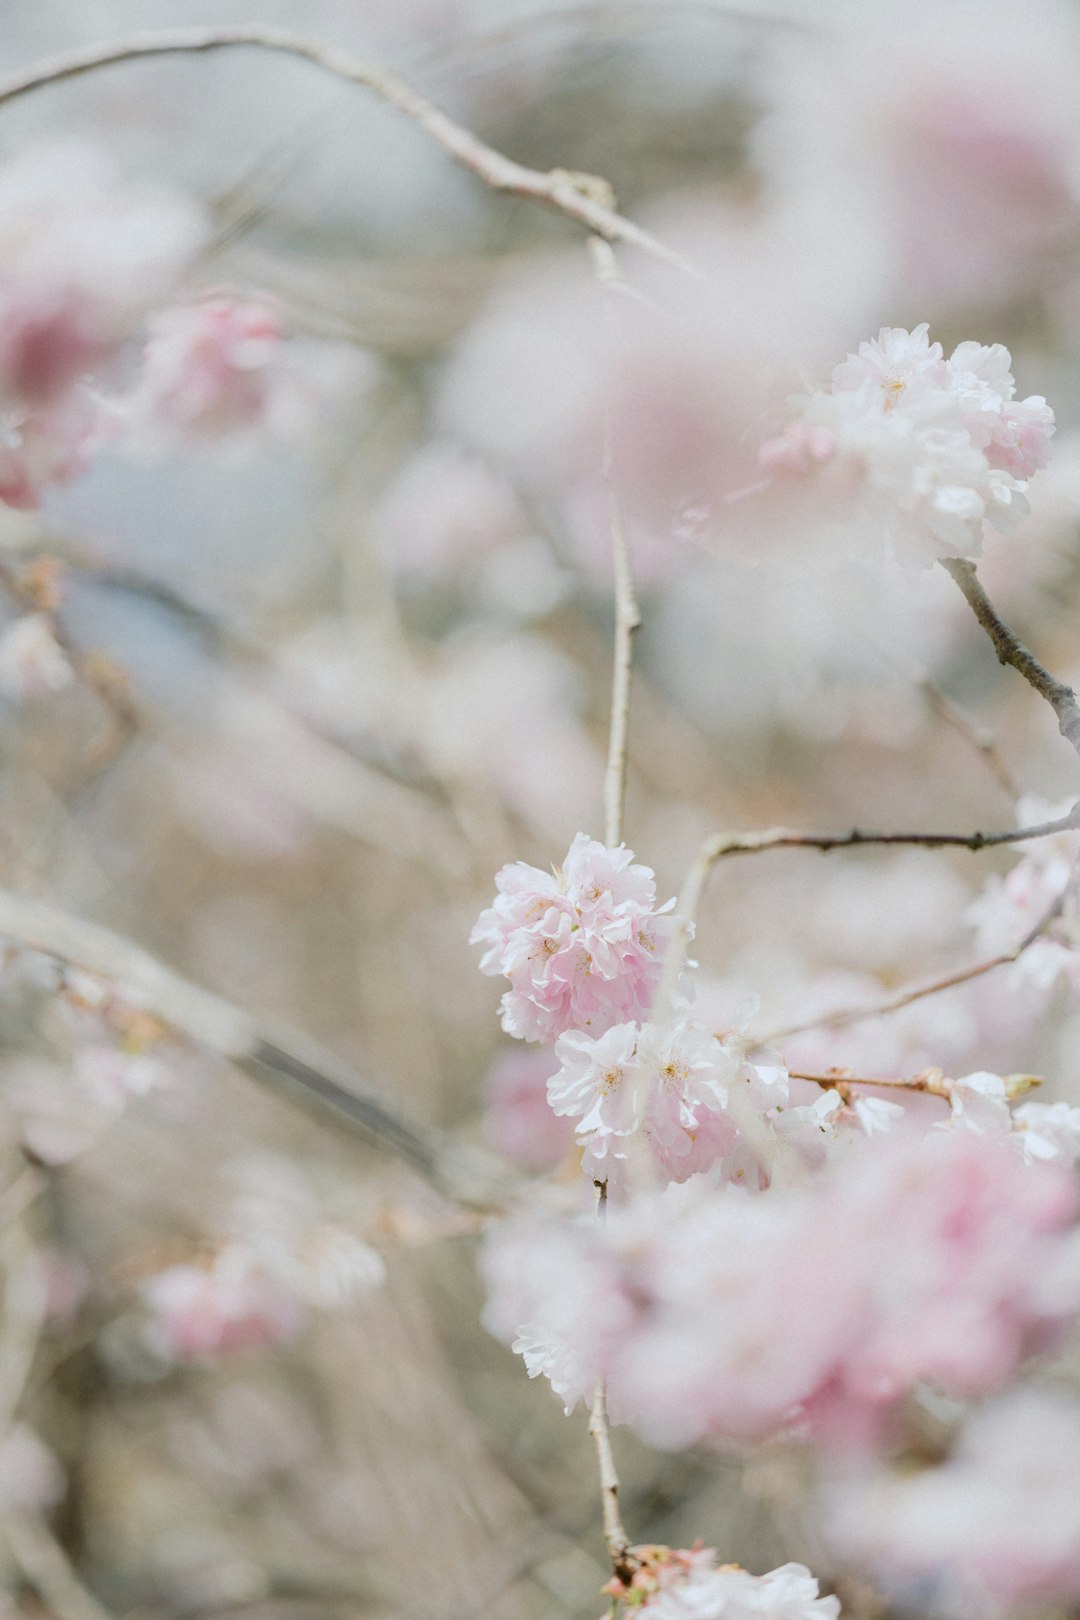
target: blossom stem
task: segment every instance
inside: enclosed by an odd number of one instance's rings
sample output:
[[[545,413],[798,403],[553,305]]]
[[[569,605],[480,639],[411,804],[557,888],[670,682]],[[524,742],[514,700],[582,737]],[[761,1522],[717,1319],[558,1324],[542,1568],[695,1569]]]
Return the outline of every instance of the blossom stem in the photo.
[[[591,1405],[589,1431],[596,1447],[600,1477],[604,1535],[610,1563],[615,1577],[628,1584],[636,1568],[626,1530],[622,1520],[619,1498],[620,1483],[612,1451],[605,1385],[600,1381],[595,1388]],[[595,1182],[597,1201],[597,1217],[602,1223],[607,1217],[607,1182]]]
[[[303,59],[342,79],[366,89],[411,120],[455,161],[497,192],[532,200],[555,210],[602,239],[634,245],[696,277],[694,267],[649,232],[619,214],[613,206],[610,186],[601,178],[556,168],[545,172],[522,166],[483,142],[416,91],[396,73],[378,64],[357,59],[333,46],[269,25],[216,29],[193,28],[140,35],[108,45],[54,57],[0,81],[0,104],[12,101],[34,90],[130,60],[180,54],[203,54],[238,47],[254,48]]]
[[[998,614],[978,578],[974,564],[966,559],[942,558],[942,565],[955,581],[993,645],[1000,664],[1012,666],[1055,711],[1060,732],[1080,756],[1080,705],[1072,688],[1051,675]]]

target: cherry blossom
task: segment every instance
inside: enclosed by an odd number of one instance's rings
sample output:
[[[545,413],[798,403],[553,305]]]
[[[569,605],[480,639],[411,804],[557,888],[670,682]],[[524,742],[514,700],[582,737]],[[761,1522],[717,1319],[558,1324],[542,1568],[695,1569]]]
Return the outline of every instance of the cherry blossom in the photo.
[[[1041,395],[1017,401],[1009,352],[1002,346],[962,342],[947,360],[924,324],[911,331],[886,327],[833,370],[830,386],[796,400],[797,418],[780,437],[763,444],[759,459],[774,474],[801,477],[817,469],[825,498],[862,506],[903,562],[925,566],[938,557],[979,557],[986,523],[1004,532],[1014,528],[1027,512],[1026,483],[1046,463],[1055,417]]]
[[[150,1313],[147,1329],[148,1341],[166,1359],[181,1362],[268,1348],[297,1336],[306,1322],[302,1305],[270,1278],[253,1266],[248,1256],[232,1249],[224,1251],[209,1267],[187,1264],[174,1265],[145,1280],[141,1287],[142,1300]]]
[[[623,1023],[594,1038],[573,1030],[560,1036],[554,1052],[562,1067],[548,1082],[548,1099],[555,1113],[576,1119],[585,1173],[613,1188],[627,1182],[680,1182],[719,1163],[735,1148],[742,1111],[736,1111],[735,1089],[753,1092],[740,1100],[744,1108],[763,1112],[788,1098],[784,1069],[767,1064],[760,1069],[746,1060],[736,1038],[721,1041],[702,1025],[681,1017],[668,1025]]]
[[[486,1084],[485,1134],[494,1147],[527,1168],[540,1171],[554,1168],[567,1154],[573,1143],[573,1125],[569,1119],[557,1116],[548,1103],[547,1088],[552,1069],[552,1057],[546,1049],[515,1047],[501,1054],[488,1074]]]
[[[491,1292],[485,1320],[499,1336],[514,1340],[532,1376],[546,1375],[569,1408],[603,1378],[613,1413],[660,1445],[756,1439],[796,1426],[846,1445],[875,1437],[899,1400],[924,1381],[960,1397],[995,1391],[1026,1354],[1045,1345],[1080,1306],[1073,1178],[1060,1164],[1028,1163],[1011,1145],[988,1133],[909,1129],[864,1138],[852,1135],[846,1152],[809,1179],[755,1193],[705,1176],[613,1209],[602,1225],[583,1217],[520,1218],[489,1237],[485,1266]]]
[[[569,1029],[599,1034],[619,1022],[646,1014],[658,982],[666,945],[678,919],[671,915],[674,900],[657,909],[654,872],[634,862],[633,853],[623,845],[611,849],[579,832],[561,868],[549,874],[522,862],[504,867],[496,876],[497,899],[479,918],[469,938],[487,947],[479,965],[483,974],[506,976],[511,986],[502,999],[502,1027],[512,1036],[551,1043]]]
[[[804,1565],[791,1562],[758,1577],[735,1565],[716,1565],[716,1554],[710,1549],[693,1550],[645,1549],[654,1555],[644,1564],[644,1582],[632,1581],[625,1594],[633,1609],[656,1620],[762,1620],[838,1620],[841,1604],[836,1596],[821,1597],[818,1582]],[[670,1554],[663,1562],[655,1554]]]
[[[9,697],[21,699],[50,695],[71,686],[75,680],[75,674],[67,657],[57,640],[51,617],[42,611],[21,615],[0,636],[0,689]]]
[[[207,225],[197,205],[162,188],[122,181],[102,155],[74,145],[45,147],[25,152],[0,171],[0,402],[7,409],[37,411],[56,406],[85,372],[102,370],[154,302],[167,295],[202,243]]]
[[[317,421],[321,406],[361,380],[363,365],[328,345],[287,341],[279,310],[265,298],[240,299],[221,293],[160,311],[150,320],[139,385],[122,406],[131,444],[155,449],[179,439],[234,448],[252,442],[259,434],[289,440],[307,434]]]
[[[1028,946],[1009,970],[1014,982],[1045,992],[1063,977],[1080,984],[1080,963],[1075,950],[1077,931],[1076,901],[1065,892],[1080,848],[1080,833],[1067,831],[1023,845],[1019,860],[1005,877],[990,875],[980,896],[968,906],[964,919],[975,929],[978,949],[989,956],[1014,949],[1044,918],[1059,897],[1066,896],[1059,915],[1048,925],[1041,936]],[[1071,813],[1073,800],[1052,804],[1033,796],[1026,796],[1018,802],[1017,815],[1024,825],[1059,819]]]

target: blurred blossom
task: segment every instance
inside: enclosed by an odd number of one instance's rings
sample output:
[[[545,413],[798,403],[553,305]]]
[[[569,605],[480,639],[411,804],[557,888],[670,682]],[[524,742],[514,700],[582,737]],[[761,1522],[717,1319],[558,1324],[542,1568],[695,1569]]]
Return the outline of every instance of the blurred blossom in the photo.
[[[836,1487],[831,1505],[830,1532],[837,1550],[872,1570],[895,1602],[962,1620],[1008,1611],[1021,1604],[1067,1602],[1080,1594],[1080,1510],[1075,1489],[1080,1462],[1080,1409],[1073,1400],[1053,1391],[1019,1390],[977,1412],[963,1428],[946,1461],[913,1474],[861,1473]]]
[[[1001,301],[1040,276],[1075,226],[1080,195],[1080,120],[1068,87],[1080,63],[1080,26],[1072,8],[1060,0],[1040,0],[1021,11],[1001,0],[943,9],[926,2],[900,6],[889,1],[860,16],[855,26],[773,35],[762,85],[772,105],[755,142],[774,207],[820,216],[838,236],[846,229],[873,252],[880,297],[924,300],[924,307]]]
[[[565,1158],[573,1142],[574,1133],[570,1123],[553,1112],[548,1103],[546,1086],[555,1062],[548,1049],[524,1049],[514,1047],[503,1052],[492,1066],[486,1081],[485,1134],[495,1148],[530,1170],[540,1171],[552,1169]]]
[[[207,227],[196,205],[163,189],[122,181],[103,156],[80,144],[28,150],[0,171],[0,394],[8,408],[35,410],[55,405],[85,371],[100,371],[135,328],[148,307],[167,293],[202,243]]]
[[[444,576],[529,532],[512,490],[477,457],[471,456],[451,441],[435,441],[418,452],[400,470],[382,498],[374,516],[375,527],[390,564],[407,581],[427,582]]]
[[[73,685],[76,677],[67,656],[58,642],[51,617],[43,611],[21,615],[0,636],[0,688],[8,697],[19,699],[48,696]]]
[[[730,1442],[808,1426],[822,1438],[849,1445],[877,1437],[891,1409],[918,1383],[927,1382],[964,1397],[995,1390],[1012,1374],[1023,1355],[1050,1342],[1080,1306],[1075,1274],[1077,1243],[1074,1178],[1062,1166],[1028,1162],[1005,1141],[964,1130],[924,1133],[911,1128],[860,1140],[803,1184],[751,1193],[739,1187],[715,1188],[705,1176],[610,1212],[606,1223],[525,1217],[489,1236],[484,1263],[489,1289],[487,1325],[522,1353],[531,1376],[544,1373],[569,1410],[603,1378],[615,1419],[633,1423],[651,1443],[677,1447],[707,1438]]]
[[[350,380],[359,382],[363,366],[327,346],[286,341],[280,313],[269,303],[209,295],[199,303],[166,309],[151,319],[138,385],[122,406],[132,445],[147,449],[166,448],[171,441],[188,439],[235,449],[240,444],[254,445],[261,434],[288,440],[305,436],[317,426],[319,415]]]
[[[7,1514],[33,1514],[45,1512],[55,1507],[65,1493],[66,1481],[63,1469],[55,1456],[29,1427],[20,1422],[13,1425],[0,1441],[0,1512]]]
[[[887,327],[832,371],[831,386],[794,402],[798,414],[779,437],[764,442],[758,455],[769,476],[802,479],[812,474],[817,498],[828,507],[852,505],[874,535],[880,531],[902,563],[928,567],[935,558],[980,556],[984,523],[1010,533],[1027,514],[1026,483],[1047,461],[1055,416],[1040,395],[1017,401],[1009,352],[1000,344],[961,343],[946,361],[940,343],[930,343],[926,324],[911,331]]]

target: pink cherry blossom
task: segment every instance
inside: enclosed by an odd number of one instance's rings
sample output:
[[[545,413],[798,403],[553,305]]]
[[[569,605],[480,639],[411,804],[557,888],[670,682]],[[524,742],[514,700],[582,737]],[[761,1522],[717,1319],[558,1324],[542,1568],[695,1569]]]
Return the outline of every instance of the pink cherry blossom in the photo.
[[[257,1269],[242,1252],[226,1248],[208,1268],[190,1264],[177,1264],[145,1280],[140,1291],[151,1318],[147,1331],[154,1348],[167,1359],[181,1362],[268,1348],[294,1338],[304,1326],[305,1313],[301,1304],[269,1276]]]
[[[695,1554],[689,1568],[678,1565],[635,1610],[655,1620],[839,1620],[840,1602],[836,1596],[820,1597],[818,1582],[804,1565],[791,1562],[758,1577],[735,1565],[715,1566],[716,1553]]]
[[[650,868],[634,863],[633,853],[623,845],[611,849],[579,832],[561,868],[549,874],[522,862],[504,867],[496,876],[497,899],[477,920],[470,941],[487,947],[480,963],[482,973],[507,977],[511,986],[502,999],[502,1026],[511,1036],[550,1043],[570,1029],[599,1034],[620,1022],[646,1014],[658,983],[666,946],[677,920],[670,914],[674,900],[657,909],[654,876]]]
[[[1026,482],[1047,460],[1055,416],[1041,395],[1017,402],[1009,352],[1001,345],[960,344],[947,360],[924,324],[911,331],[886,327],[833,370],[830,386],[796,400],[797,417],[780,436],[762,444],[758,460],[767,471],[816,476],[824,499],[862,513],[891,544],[900,561],[926,566],[936,558],[980,556],[985,523],[1008,532],[1027,514]]]
[[[99,371],[138,326],[147,308],[168,293],[201,244],[206,228],[201,211],[191,202],[162,189],[121,181],[104,158],[80,146],[54,146],[28,151],[0,170],[0,406],[19,411],[50,411],[87,370]]]
[[[548,1082],[548,1099],[555,1113],[577,1119],[577,1138],[584,1148],[583,1169],[594,1180],[607,1182],[610,1189],[681,1181],[721,1163],[735,1148],[744,1109],[766,1110],[787,1100],[786,1076],[782,1068],[757,1068],[745,1059],[737,1039],[722,1041],[704,1026],[681,1017],[668,1024],[618,1024],[597,1038],[573,1030],[560,1036],[554,1052],[562,1067]],[[737,1097],[751,1086],[754,1094]]]
[[[573,1142],[573,1127],[569,1119],[558,1117],[548,1103],[547,1088],[553,1065],[551,1054],[545,1049],[515,1047],[502,1053],[488,1074],[486,1085],[487,1104],[484,1119],[485,1134],[494,1147],[526,1168],[538,1171],[552,1169],[565,1158]]]
[[[799,1425],[836,1444],[876,1438],[895,1406],[921,1382],[965,1398],[996,1390],[1027,1354],[1046,1345],[1080,1307],[1074,1178],[1059,1164],[1027,1163],[1011,1144],[987,1133],[911,1128],[849,1140],[847,1151],[805,1180],[755,1193],[703,1177],[611,1209],[607,1220],[521,1217],[489,1237],[485,1265],[490,1291],[487,1324],[524,1354],[531,1375],[546,1375],[569,1408],[603,1378],[613,1414],[659,1445],[756,1439]]]
[[[13,409],[0,415],[0,502],[22,511],[38,507],[47,488],[69,484],[86,470],[95,452],[111,436],[112,416],[100,397],[88,387],[79,383],[61,398],[48,405],[32,411]]]

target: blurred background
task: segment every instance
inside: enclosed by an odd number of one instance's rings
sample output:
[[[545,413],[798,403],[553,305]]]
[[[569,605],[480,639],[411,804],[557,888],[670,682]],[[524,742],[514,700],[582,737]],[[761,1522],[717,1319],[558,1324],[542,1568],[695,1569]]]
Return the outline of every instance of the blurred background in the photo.
[[[993,653],[944,571],[908,571],[760,483],[756,448],[785,422],[786,403],[885,323],[1010,346],[1020,394],[1045,394],[1059,414],[1054,453],[1017,535],[991,541],[981,574],[1003,613],[1062,679],[1080,679],[1080,8],[1061,0],[892,5],[883,0],[308,0],[307,5],[11,0],[1,9],[0,72],[151,28],[260,22],[286,26],[391,66],[493,146],[524,163],[605,176],[623,209],[694,263],[698,276],[619,248],[617,286],[600,285],[580,230],[532,204],[493,195],[399,115],[309,65],[252,51],[125,64],[0,107],[0,162],[57,140],[106,150],[125,177],[167,185],[204,203],[214,226],[190,285],[271,294],[326,406],[304,433],[102,456],[32,514],[0,509],[0,836],[5,886],[107,925],[246,1010],[302,1029],[420,1118],[541,1173],[564,1161],[568,1142],[542,1104],[549,1059],[504,1038],[467,934],[504,861],[558,862],[578,829],[600,837],[613,626],[606,450],[627,527],[643,613],[633,700],[626,839],[671,895],[709,832],[760,827],[986,830],[1017,825],[1017,798],[1072,802],[1075,762],[1043,705]],[[481,1327],[475,1225],[388,1156],[179,1041],[92,982],[9,952],[0,1029],[4,1185],[30,1151],[39,1180],[5,1215],[0,1341],[0,1552],[8,1613],[195,1617],[540,1620],[597,1615],[605,1572],[592,1450],[584,1428]],[[978,896],[1014,855],[872,850],[823,858],[789,850],[729,864],[715,875],[699,919],[700,1003],[722,1023],[752,994],[762,1035],[979,960]],[[1068,976],[999,971],[894,1014],[787,1043],[785,1056],[877,1074],[1028,1070],[1046,1074],[1045,1100],[1076,1100],[1080,1020]],[[642,1541],[706,1542],[754,1570],[799,1557],[830,1579],[791,1457],[664,1456],[617,1435],[628,1525]],[[269,1231],[309,1280],[217,1331],[198,1268]],[[30,602],[44,605],[58,635],[56,660],[10,637]]]

